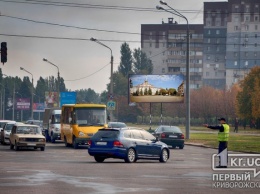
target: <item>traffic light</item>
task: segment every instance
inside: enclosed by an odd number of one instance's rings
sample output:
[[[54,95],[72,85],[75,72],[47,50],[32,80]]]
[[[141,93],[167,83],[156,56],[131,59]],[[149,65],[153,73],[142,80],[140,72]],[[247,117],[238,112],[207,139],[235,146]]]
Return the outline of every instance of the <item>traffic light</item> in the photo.
[[[1,61],[3,64],[7,62],[7,43],[5,42],[1,42]]]

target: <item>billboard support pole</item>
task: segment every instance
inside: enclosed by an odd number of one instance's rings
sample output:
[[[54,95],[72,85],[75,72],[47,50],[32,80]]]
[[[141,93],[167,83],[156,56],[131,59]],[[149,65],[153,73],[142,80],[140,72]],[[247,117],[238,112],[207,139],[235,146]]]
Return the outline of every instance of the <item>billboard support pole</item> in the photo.
[[[161,126],[162,124],[162,102],[161,104]]]
[[[150,104],[150,129],[148,130],[151,130],[151,121],[152,123],[151,119],[152,115],[151,117],[151,102]]]

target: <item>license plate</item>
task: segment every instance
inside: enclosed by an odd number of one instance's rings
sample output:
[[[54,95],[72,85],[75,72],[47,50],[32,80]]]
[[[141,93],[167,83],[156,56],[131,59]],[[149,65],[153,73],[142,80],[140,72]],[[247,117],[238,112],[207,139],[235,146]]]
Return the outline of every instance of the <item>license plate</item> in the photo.
[[[96,142],[96,145],[107,145],[107,142]]]
[[[169,135],[170,138],[177,138],[177,136],[173,135]]]

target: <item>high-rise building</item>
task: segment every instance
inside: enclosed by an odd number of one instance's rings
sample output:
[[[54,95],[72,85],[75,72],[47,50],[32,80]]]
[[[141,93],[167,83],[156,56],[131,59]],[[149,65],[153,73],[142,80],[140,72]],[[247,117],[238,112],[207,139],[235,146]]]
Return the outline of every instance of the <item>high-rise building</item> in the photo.
[[[156,24],[141,24],[141,43],[142,51],[146,53],[148,57],[152,60],[153,64],[153,74],[181,74],[186,75],[186,53],[187,47],[186,43],[187,29],[187,24],[179,24],[173,21],[173,18],[168,18],[168,23]],[[203,24],[189,24],[190,34],[190,88],[200,88],[202,85],[202,70],[203,66],[202,62],[203,56]]]
[[[227,30],[226,53],[226,84],[228,88],[233,84],[244,78],[251,68],[255,66],[260,66],[260,22],[259,18],[260,12],[260,0],[229,0],[228,5],[228,9],[229,15],[227,23]]]
[[[204,24],[190,24],[190,88],[199,88],[203,85],[207,85],[220,89],[229,88],[235,83],[243,79],[253,66],[260,66],[260,0],[228,0],[230,1],[208,2],[204,2]],[[151,59],[153,63],[153,74],[186,74],[186,33],[187,25],[174,22],[172,18],[168,18],[168,23],[156,24],[141,24],[141,43],[142,51],[146,53]]]
[[[224,89],[226,85],[226,66],[225,68],[226,61],[225,57],[226,53],[226,45],[227,23],[227,16],[228,18],[227,11],[227,2],[204,2],[204,40],[203,63],[203,84],[210,86],[215,88]]]

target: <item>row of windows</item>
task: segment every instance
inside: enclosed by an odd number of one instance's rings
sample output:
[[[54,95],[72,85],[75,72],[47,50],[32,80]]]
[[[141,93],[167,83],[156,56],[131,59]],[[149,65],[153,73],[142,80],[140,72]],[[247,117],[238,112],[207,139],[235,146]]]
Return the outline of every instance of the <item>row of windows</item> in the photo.
[[[234,48],[239,48],[240,46],[247,48],[250,46],[258,47],[259,45],[257,43],[253,44],[248,44],[248,42],[244,42],[242,45],[240,44],[234,44]]]
[[[166,62],[169,63],[185,64],[186,63],[186,59],[167,59]],[[190,59],[190,63],[195,64],[202,64],[202,60],[200,59]]]
[[[227,75],[225,74],[227,73],[223,72],[214,71],[214,76],[217,77],[222,77]],[[206,72],[206,77],[209,77],[210,76],[210,72]],[[211,74],[213,73],[212,71]]]
[[[175,55],[186,56],[186,51],[179,50],[175,50],[173,51],[169,51],[167,52],[168,56],[171,55]],[[190,51],[189,54],[190,52],[190,56],[202,56],[202,52],[200,51]]]
[[[233,12],[237,12],[235,13],[243,11],[247,13],[251,12],[250,11],[250,5],[244,5],[244,9],[242,9],[242,1],[241,4],[241,8],[240,5],[234,5],[233,8]],[[259,12],[259,5],[257,4],[255,4],[253,9],[255,12]]]
[[[246,68],[249,64],[249,62],[248,61],[244,61],[243,64]],[[237,66],[238,65],[238,61],[234,61],[234,66]],[[255,59],[254,64],[257,65],[257,61]]]
[[[213,25],[212,21],[208,21],[206,22],[206,26],[221,26],[221,22],[218,18],[217,20],[216,18],[215,25]],[[223,23],[223,26],[226,26],[227,24],[226,17]]]
[[[252,27],[252,25],[241,25],[241,27],[236,25],[235,27],[234,25],[234,31],[238,31],[242,30],[249,31]],[[257,31],[258,29],[258,25],[254,25],[254,30]]]
[[[244,52],[244,56],[247,57],[249,56],[249,52]],[[238,52],[234,52],[234,57],[238,57]],[[254,52],[254,57],[257,57],[257,52]],[[241,52],[241,54],[242,54],[242,53]]]
[[[249,15],[245,15],[244,17],[244,21],[245,21],[249,22],[251,18],[251,16]],[[234,22],[240,22],[240,17],[239,16],[235,16],[234,18]],[[255,22],[258,22],[259,20],[259,16],[252,16]]]

